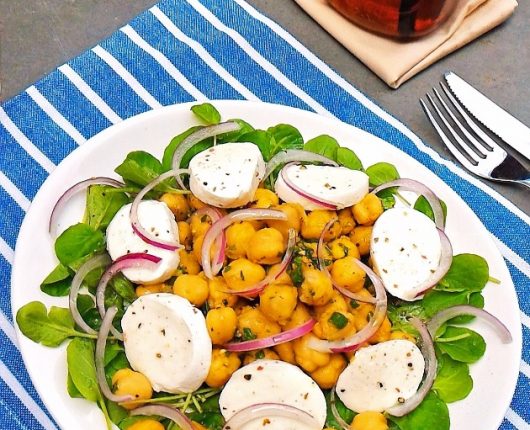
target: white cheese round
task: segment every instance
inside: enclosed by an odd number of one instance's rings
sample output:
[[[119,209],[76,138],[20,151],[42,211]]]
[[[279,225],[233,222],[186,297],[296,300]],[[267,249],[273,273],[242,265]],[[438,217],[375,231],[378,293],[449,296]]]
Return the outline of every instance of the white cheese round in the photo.
[[[342,167],[307,165],[293,165],[288,167],[284,173],[291,182],[301,189],[316,197],[334,204],[340,209],[351,206],[359,202],[368,193],[369,185],[368,176],[363,172]],[[275,185],[275,191],[282,200],[289,203],[297,203],[303,206],[305,210],[309,210],[322,209],[323,207],[297,193],[288,186],[280,174],[277,179]]]
[[[372,233],[370,250],[374,269],[381,278],[388,292],[394,296],[408,301],[412,301],[421,298],[416,296],[421,292],[417,289],[437,270],[441,256],[441,241],[434,222],[428,217],[422,213],[413,209],[400,207],[386,210],[378,219],[374,225]]]
[[[139,268],[132,268],[123,270],[123,274],[133,282],[147,284],[162,282],[172,276],[180,262],[178,251],[166,250],[146,243],[134,232],[129,215],[131,203],[121,208],[116,214],[107,228],[106,235],[108,252],[113,260],[130,253],[147,253],[161,258],[155,269]],[[179,239],[178,226],[172,213],[165,203],[152,200],[145,200],[140,203],[138,209],[138,219],[144,229],[161,240],[178,243]]]
[[[132,368],[144,374],[150,381],[154,390],[172,393],[189,393],[199,388],[205,380],[210,367],[212,350],[212,344],[208,334],[204,317],[200,310],[191,305],[189,301],[177,295],[161,293],[141,296],[127,308],[121,323],[123,329],[125,351]]]
[[[366,411],[375,411],[382,412],[391,407],[403,402],[416,393],[424,374],[425,362],[420,350],[414,343],[406,340],[392,340],[361,349],[357,351],[352,361],[339,376],[336,388],[337,395],[348,408],[358,413]]]

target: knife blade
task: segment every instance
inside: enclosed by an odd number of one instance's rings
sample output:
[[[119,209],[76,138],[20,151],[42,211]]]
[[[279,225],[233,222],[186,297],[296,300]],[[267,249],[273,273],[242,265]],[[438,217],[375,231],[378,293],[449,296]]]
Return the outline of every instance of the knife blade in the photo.
[[[444,76],[447,83],[453,93],[472,115],[482,123],[486,127],[498,136],[507,144],[530,160],[530,128],[503,109],[473,87],[453,72],[447,72]]]

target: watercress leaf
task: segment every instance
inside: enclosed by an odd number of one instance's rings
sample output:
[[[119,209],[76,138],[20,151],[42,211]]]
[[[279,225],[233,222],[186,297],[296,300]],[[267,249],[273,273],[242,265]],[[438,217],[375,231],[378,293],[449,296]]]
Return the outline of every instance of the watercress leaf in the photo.
[[[75,398],[83,398],[83,396],[79,391],[75,385],[69,372],[67,375],[67,391],[70,397]]]
[[[337,153],[339,145],[336,139],[328,135],[320,135],[316,137],[309,140],[304,144],[303,149],[307,151],[322,155],[332,160],[336,161]]]
[[[336,152],[336,161],[341,165],[353,170],[363,170],[363,166],[361,161],[355,153],[355,152],[348,148],[343,147],[339,147]]]
[[[98,310],[96,308],[92,308],[87,310],[82,314],[81,314],[83,319],[91,328],[95,330],[99,330],[100,326],[101,326],[102,320]]]
[[[110,419],[114,424],[118,425],[125,419],[130,415],[127,410],[116,403],[109,400],[105,399],[106,406],[108,415]]]
[[[436,290],[447,291],[460,291],[477,292],[482,291],[489,279],[489,267],[487,262],[483,257],[473,254],[460,254],[453,257],[451,266],[446,274],[435,287]]]
[[[325,396],[327,409],[326,422],[326,427],[335,428],[333,429],[342,430],[342,428],[335,418],[332,412],[331,407],[330,391],[326,391],[324,394]],[[336,409],[341,418],[347,423],[351,423],[353,419],[356,414],[351,410],[345,406],[338,396],[335,396],[335,403]]]
[[[221,116],[218,110],[210,103],[204,103],[197,105],[193,105],[190,110],[203,122],[208,125],[212,125],[217,124],[221,121]]]
[[[452,359],[466,363],[473,363],[479,360],[484,355],[486,348],[486,343],[481,335],[474,331],[464,327],[448,326],[442,336],[435,338],[436,346],[443,352],[449,355]]]
[[[240,137],[240,141],[245,142],[249,142],[253,143],[258,146],[263,157],[265,161],[269,161],[271,157],[270,150],[272,135],[266,131],[262,130],[254,130],[244,134]]]
[[[105,365],[105,374],[107,379],[110,384],[112,378],[117,371],[121,369],[131,367],[127,359],[124,351],[118,351],[113,359],[109,363]]]
[[[202,128],[202,126],[195,126],[188,129],[182,133],[172,138],[168,146],[165,148],[162,161],[162,170],[165,172],[170,170],[173,168],[172,163],[173,156],[176,149],[182,142],[184,139],[194,132]]]
[[[416,430],[420,429],[439,430],[449,430],[450,426],[450,420],[448,408],[445,402],[439,398],[435,392],[430,391],[420,405],[410,413],[402,417],[396,417],[390,416],[389,419],[399,426],[399,430]]]
[[[128,416],[121,421],[119,422],[118,427],[122,430],[126,430],[134,424],[139,421],[146,420],[147,418],[152,419],[157,421],[161,421],[162,419],[161,417],[155,416]]]
[[[469,367],[467,363],[456,361],[446,354],[442,354],[438,359],[438,370],[436,378],[433,385],[433,388],[442,400],[448,403],[454,402],[465,398],[471,391],[473,387],[473,380],[469,373]]]
[[[105,366],[109,365],[110,362],[115,359],[117,355],[121,352],[124,352],[124,347],[117,342],[108,342],[105,349],[104,360],[104,364]]]
[[[136,295],[135,291],[134,286],[131,281],[130,281],[121,274],[119,274],[110,280],[110,285],[119,296],[127,301],[127,302],[132,303],[136,299]]]
[[[425,197],[421,195],[417,199],[414,204],[414,209],[427,215],[430,219],[434,221],[434,213],[431,206]],[[440,200],[440,206],[441,204],[444,220],[444,222],[447,216],[447,206],[444,201]]]
[[[208,138],[197,143],[186,152],[182,158],[181,163],[181,168],[187,168],[192,158],[199,153],[204,151],[209,148],[211,148],[214,144],[213,138]]]
[[[366,168],[366,172],[369,177],[369,182],[371,186],[375,187],[380,185],[394,180],[399,179],[400,175],[395,166],[389,163],[385,162],[380,162]]]
[[[190,418],[191,419],[201,424],[209,430],[222,430],[225,423],[225,421],[221,413],[217,412],[204,411],[200,413],[196,412],[189,414]]]
[[[231,142],[243,142],[242,136],[254,130],[254,128],[247,122],[241,119],[236,118],[230,119],[226,122],[234,122],[238,123],[240,127],[239,130],[227,133],[217,136],[217,143],[221,144]]]
[[[440,311],[452,306],[468,304],[469,296],[469,292],[457,292],[439,291],[432,289],[426,293],[422,301],[423,306],[426,318],[430,318]]]
[[[377,197],[380,199],[384,210],[386,210],[394,207],[396,202],[395,192],[396,193],[397,192],[397,188],[396,187],[392,187],[387,189],[382,190],[377,193]]]
[[[144,151],[133,151],[128,154],[126,158],[115,170],[125,181],[144,186],[156,179],[163,171],[161,162],[152,155]],[[173,180],[169,179],[169,180],[164,181],[155,187],[155,190],[162,192],[174,191],[176,189],[171,186]]]
[[[302,135],[300,133],[296,128],[291,125],[285,124],[278,124],[278,125],[271,127],[267,130],[271,135],[273,139],[271,141],[271,156],[273,156],[277,153],[283,150],[294,149],[302,149],[304,144]]]
[[[129,197],[123,192],[108,192],[111,187],[99,185],[94,185],[88,188],[86,203],[86,213],[85,217],[87,224],[95,229],[105,229],[118,211],[122,207],[130,201]]]
[[[59,263],[52,271],[42,282],[40,286],[41,290],[45,293],[51,296],[59,297],[68,295],[70,288],[72,278],[73,278],[71,270],[63,264]]]
[[[57,239],[55,243],[55,252],[60,262],[65,266],[71,267],[72,263],[104,250],[105,248],[105,237],[102,232],[93,228],[86,224],[78,223],[65,230]]]
[[[40,302],[34,301],[25,305],[17,311],[16,320],[19,327],[23,334],[35,342],[40,343],[46,346],[55,347],[60,345],[63,341],[77,333],[74,329],[74,322],[70,314],[69,309],[63,308],[51,307],[49,314],[44,304]]]
[[[74,384],[77,389],[85,399],[95,402],[99,401],[101,397],[97,380],[94,358],[94,349],[95,351],[94,341],[89,339],[75,338],[69,344],[67,348],[67,358],[68,370]]]
[[[387,315],[392,323],[392,329],[394,330],[403,331],[417,337],[418,333],[417,330],[412,326],[408,320],[410,317],[414,316],[423,320],[426,320],[424,307],[421,301],[419,302],[405,302],[401,301],[397,302],[391,301],[388,306]]]

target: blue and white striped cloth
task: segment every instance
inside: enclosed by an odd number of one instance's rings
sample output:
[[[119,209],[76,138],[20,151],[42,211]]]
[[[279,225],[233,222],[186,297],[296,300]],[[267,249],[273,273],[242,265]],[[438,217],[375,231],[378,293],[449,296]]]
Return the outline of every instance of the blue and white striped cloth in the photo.
[[[15,337],[10,299],[10,272],[16,238],[25,213],[41,184],[65,156],[101,130],[136,114],[165,105],[196,100],[221,99],[247,99],[286,104],[334,117],[377,135],[418,160],[451,185],[481,218],[505,258],[519,295],[523,325],[523,356],[516,393],[501,429],[530,429],[530,249],[529,245],[530,217],[501,196],[434,152],[404,126],[338,75],[274,22],[241,0],[165,0],[138,17],[97,46],[59,68],[16,97],[0,105],[0,264],[0,429],[57,429],[56,425],[34,389],[22,362]]]

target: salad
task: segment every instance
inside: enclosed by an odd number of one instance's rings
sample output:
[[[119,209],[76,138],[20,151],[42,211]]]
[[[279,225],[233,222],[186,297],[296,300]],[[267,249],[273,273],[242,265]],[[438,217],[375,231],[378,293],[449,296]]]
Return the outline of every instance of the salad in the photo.
[[[448,403],[465,398],[473,388],[468,366],[484,354],[486,345],[481,335],[463,326],[475,315],[491,322],[505,343],[511,338],[503,324],[482,310],[482,290],[491,279],[486,260],[473,254],[454,255],[444,229],[447,207],[424,185],[402,177],[392,164],[381,162],[365,168],[356,154],[324,134],[305,142],[297,129],[284,123],[261,131],[239,119],[222,122],[218,111],[208,103],[191,108],[204,126],[195,126],[172,139],[161,161],[144,151],[131,152],[116,169],[123,182],[108,178],[91,178],[72,187],[59,199],[49,220],[52,236],[62,207],[74,193],[87,190],[85,218],[60,234],[54,245],[59,264],[42,282],[41,291],[54,296],[69,296],[69,308],[47,307],[34,301],[18,310],[17,322],[22,332],[34,341],[54,348],[67,340],[68,394],[97,403],[111,428],[112,423],[123,429],[277,429],[449,429]]]

